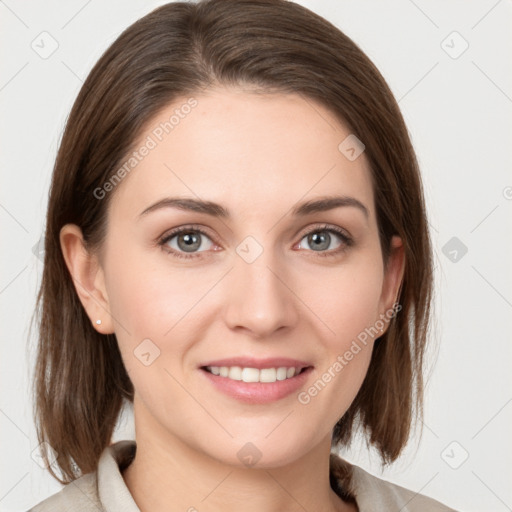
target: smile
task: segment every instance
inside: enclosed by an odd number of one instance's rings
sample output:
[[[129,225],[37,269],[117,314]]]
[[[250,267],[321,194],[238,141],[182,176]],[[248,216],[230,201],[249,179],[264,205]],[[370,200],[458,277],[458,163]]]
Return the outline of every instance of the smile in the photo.
[[[307,368],[293,367],[288,367],[268,368],[260,369],[248,367],[233,366],[229,367],[225,366],[207,366],[203,368],[211,374],[237,381],[242,381],[248,383],[258,382],[265,383],[272,383],[277,381],[281,381],[292,378],[297,375]]]
[[[238,401],[254,405],[259,404],[265,404],[283,399],[297,392],[306,384],[310,373],[314,371],[312,366],[300,367],[279,367],[258,369],[250,367],[230,366],[204,366],[200,368],[201,373],[216,390]]]

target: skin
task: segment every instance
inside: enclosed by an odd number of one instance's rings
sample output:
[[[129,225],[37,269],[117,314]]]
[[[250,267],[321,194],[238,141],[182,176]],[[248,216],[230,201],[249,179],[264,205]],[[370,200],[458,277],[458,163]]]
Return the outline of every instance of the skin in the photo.
[[[395,236],[388,268],[383,267],[370,174],[365,154],[350,162],[337,147],[351,132],[321,105],[294,94],[255,94],[247,90],[217,88],[195,96],[199,104],[116,186],[108,216],[108,233],[101,257],[83,251],[80,228],[68,224],[61,229],[61,247],[83,305],[98,332],[116,334],[123,360],[135,388],[134,409],[137,455],[122,476],[141,511],[185,510],[227,511],[242,507],[246,512],[319,511],[358,510],[335,495],[329,484],[329,458],[332,429],[354,399],[367,371],[373,346],[373,339],[307,404],[299,403],[296,392],[271,404],[246,404],[218,392],[197,368],[207,360],[244,355],[255,357],[287,356],[307,361],[315,367],[302,390],[306,390],[347,350],[359,333],[376,322],[394,304],[403,274],[404,258],[401,240]],[[164,207],[139,218],[140,212],[159,200],[174,195],[218,202],[233,213],[230,220]],[[368,218],[356,207],[342,207],[296,219],[289,213],[296,203],[329,195],[346,195],[359,199],[369,211]],[[157,241],[172,228],[197,223],[209,233],[189,259],[172,256],[172,249],[187,254],[176,236],[163,247]],[[355,242],[350,246],[332,232],[330,245],[317,251],[306,235],[315,228],[321,236],[323,223],[344,229]],[[238,245],[250,234],[264,250],[256,260],[249,264],[235,252]],[[147,367],[133,353],[142,340],[150,338],[161,354]],[[159,113],[140,137],[138,148],[155,127],[188,99],[180,98]],[[236,454],[249,441],[262,453],[256,465],[247,468]]]

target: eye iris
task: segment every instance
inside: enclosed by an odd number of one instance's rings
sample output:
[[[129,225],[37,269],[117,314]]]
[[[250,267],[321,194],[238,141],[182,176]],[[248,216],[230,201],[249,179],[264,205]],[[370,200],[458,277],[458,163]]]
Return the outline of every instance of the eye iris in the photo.
[[[330,235],[324,231],[323,234],[314,233],[308,236],[308,242],[315,250],[319,249],[320,250],[329,248],[330,242]]]
[[[188,252],[192,252],[192,251],[197,249],[201,246],[200,234],[194,233],[183,233],[178,236],[178,244],[179,248]]]

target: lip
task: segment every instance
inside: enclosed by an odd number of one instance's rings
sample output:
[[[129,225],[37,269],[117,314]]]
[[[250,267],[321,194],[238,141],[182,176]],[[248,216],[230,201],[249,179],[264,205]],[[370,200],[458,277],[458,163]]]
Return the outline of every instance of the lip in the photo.
[[[302,369],[309,366],[314,366],[307,362],[295,359],[283,357],[258,359],[247,357],[234,357],[218,360],[213,360],[200,364],[199,368],[210,366],[224,366],[228,367],[235,366],[239,366],[243,368],[249,368],[264,369],[268,368],[291,367],[300,368]]]
[[[202,367],[199,372],[206,377],[211,384],[220,392],[242,402],[252,404],[264,404],[280,400],[295,392],[304,385],[310,374],[313,370],[313,366],[308,366],[305,370],[291,378],[271,383],[265,383],[257,382],[247,383],[242,381],[238,381],[212,374]],[[227,366],[238,366],[232,364]],[[280,366],[287,366],[285,364]]]

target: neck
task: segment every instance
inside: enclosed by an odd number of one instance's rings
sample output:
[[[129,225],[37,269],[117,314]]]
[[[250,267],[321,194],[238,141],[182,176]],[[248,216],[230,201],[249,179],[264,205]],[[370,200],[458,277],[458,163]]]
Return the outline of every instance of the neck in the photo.
[[[151,425],[138,425],[136,413],[136,438],[137,448],[134,460],[123,472],[123,478],[141,512],[167,512],[171,503],[173,509],[193,512],[204,510],[211,512],[242,509],[246,512],[316,512],[342,512],[357,511],[355,504],[344,502],[329,485],[329,470],[330,438],[326,438],[318,445],[298,459],[284,466],[268,468],[243,467],[227,464],[195,449],[180,439]]]

